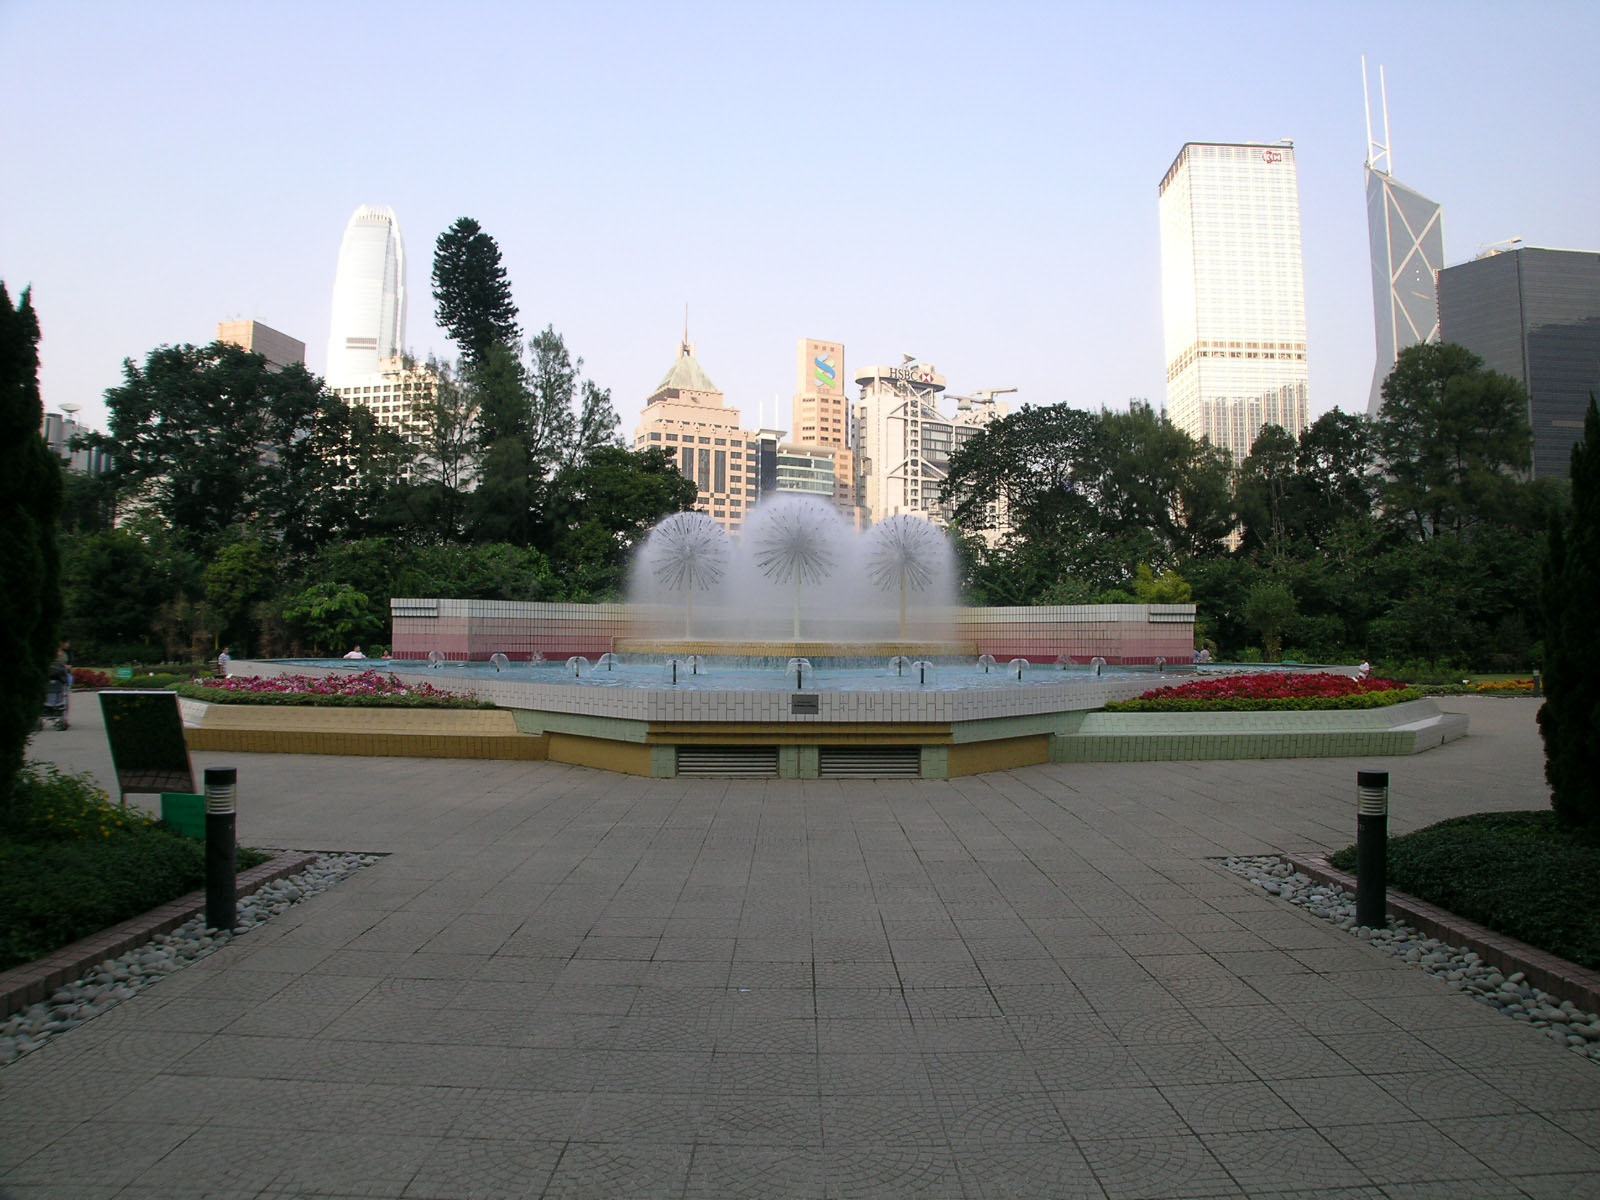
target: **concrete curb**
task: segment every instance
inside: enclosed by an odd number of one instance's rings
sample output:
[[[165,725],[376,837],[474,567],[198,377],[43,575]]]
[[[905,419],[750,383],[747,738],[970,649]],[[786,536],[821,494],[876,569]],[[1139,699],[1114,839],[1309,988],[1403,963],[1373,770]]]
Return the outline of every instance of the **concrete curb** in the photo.
[[[205,891],[201,889],[57,950],[46,958],[0,972],[0,1019],[48,998],[59,988],[74,982],[96,964],[120,955],[186,923],[205,909]],[[266,884],[300,872],[318,856],[306,853],[284,853],[237,876],[236,896],[243,898]]]
[[[1586,1012],[1600,1012],[1600,972],[1588,969],[1464,919],[1428,903],[1391,889],[1387,893],[1387,913],[1439,940],[1476,951],[1483,960],[1508,975],[1521,971],[1529,984],[1562,999],[1571,1001]],[[1318,882],[1355,890],[1356,877],[1332,867],[1325,857],[1288,855],[1287,860],[1299,871]]]

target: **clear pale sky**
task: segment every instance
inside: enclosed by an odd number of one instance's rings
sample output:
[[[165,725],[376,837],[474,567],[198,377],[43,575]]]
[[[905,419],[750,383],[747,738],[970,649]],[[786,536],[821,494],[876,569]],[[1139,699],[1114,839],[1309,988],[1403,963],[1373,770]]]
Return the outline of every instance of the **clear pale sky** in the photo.
[[[1600,3],[1537,3],[734,3],[223,3],[0,0],[0,70],[7,96],[0,132],[0,274],[14,297],[30,284],[43,329],[41,376],[47,410],[81,404],[80,421],[104,424],[103,390],[120,382],[122,361],[163,344],[210,342],[219,319],[254,318],[306,342],[310,368],[323,371],[334,268],[345,223],[359,204],[392,206],[408,253],[408,344],[417,355],[455,353],[433,322],[429,280],[434,239],[457,217],[470,214],[499,242],[526,331],[553,325],[613,398],[629,436],[645,397],[673,362],[687,306],[698,359],[749,425],[788,425],[799,337],[842,341],[849,370],[914,354],[946,375],[952,393],[1016,386],[1015,402],[1122,408],[1130,397],[1164,398],[1156,189],[1184,141],[1295,141],[1299,165],[1313,411],[1364,410],[1374,354],[1362,167],[1366,149],[1360,56],[1387,69],[1395,177],[1444,205],[1447,261],[1462,262],[1493,241],[1600,250]]]

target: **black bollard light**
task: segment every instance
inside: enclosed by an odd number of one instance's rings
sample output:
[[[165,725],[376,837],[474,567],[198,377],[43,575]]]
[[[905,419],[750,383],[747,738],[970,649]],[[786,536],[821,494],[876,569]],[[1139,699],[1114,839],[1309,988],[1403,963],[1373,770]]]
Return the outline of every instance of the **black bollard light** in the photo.
[[[232,930],[237,921],[236,872],[236,768],[205,768],[204,776],[206,840],[205,859],[206,887],[206,924],[213,929]]]
[[[1356,919],[1357,925],[1380,929],[1386,924],[1386,867],[1389,776],[1388,771],[1358,771],[1357,788],[1358,801]]]

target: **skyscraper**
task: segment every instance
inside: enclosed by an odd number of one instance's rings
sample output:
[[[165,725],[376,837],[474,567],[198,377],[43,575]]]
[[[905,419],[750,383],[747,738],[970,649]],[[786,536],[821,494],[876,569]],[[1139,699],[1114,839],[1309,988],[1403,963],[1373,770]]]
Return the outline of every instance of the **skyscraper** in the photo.
[[[687,328],[676,360],[646,400],[635,435],[635,449],[663,448],[677,463],[684,477],[695,482],[700,490],[695,510],[707,513],[730,531],[739,529],[747,512],[755,505],[759,492],[760,435],[741,429],[739,409],[731,408],[694,356],[694,347],[687,341]]]
[[[855,472],[855,456],[849,447],[850,413],[845,387],[844,352],[842,344],[806,338],[798,344],[797,387],[793,403],[793,426],[788,446],[780,449],[778,468],[780,479],[807,479],[811,481],[801,490],[824,490],[814,482],[824,471],[831,482],[825,494],[855,523],[860,523]]]
[[[1600,395],[1600,252],[1520,247],[1485,254],[1471,261],[1442,269],[1437,278],[1442,339],[1464,346],[1482,358],[1488,368],[1520,380],[1528,389],[1533,440],[1533,475],[1537,478],[1567,478],[1572,446],[1581,436],[1590,395]]]
[[[326,372],[327,382],[335,388],[378,373],[380,361],[405,352],[406,284],[404,248],[395,214],[389,207],[363,206],[357,209],[347,225],[340,252],[334,287]]]
[[[1175,425],[1243,460],[1263,424],[1274,423],[1297,437],[1307,422],[1308,387],[1304,290],[1296,163],[1292,141],[1270,144],[1185,144],[1160,184],[1162,291],[1169,416]]]
[[[1377,416],[1382,404],[1381,388],[1403,348],[1440,339],[1435,275],[1445,265],[1442,207],[1392,178],[1386,89],[1382,68],[1380,74],[1384,142],[1374,141],[1364,59],[1363,84],[1367,107],[1368,154],[1365,171],[1376,341],[1376,362],[1369,397],[1368,415]]]

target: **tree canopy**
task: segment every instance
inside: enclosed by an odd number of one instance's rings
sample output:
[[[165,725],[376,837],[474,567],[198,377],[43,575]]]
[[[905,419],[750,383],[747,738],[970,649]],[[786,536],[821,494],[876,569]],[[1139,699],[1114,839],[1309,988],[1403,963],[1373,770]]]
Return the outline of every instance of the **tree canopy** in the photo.
[[[498,243],[471,217],[461,217],[437,238],[432,271],[433,296],[436,304],[436,321],[459,347],[464,362],[473,366],[483,362],[493,345],[515,346],[522,337]]]
[[[1531,465],[1532,449],[1528,393],[1519,381],[1486,369],[1479,357],[1452,343],[1425,343],[1403,349],[1383,386],[1378,442],[1387,477],[1381,493],[1386,508],[1418,537],[1460,536],[1479,523],[1504,516],[1516,487]]]

